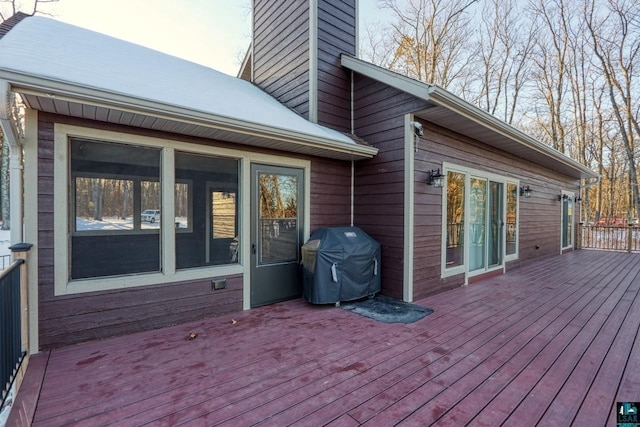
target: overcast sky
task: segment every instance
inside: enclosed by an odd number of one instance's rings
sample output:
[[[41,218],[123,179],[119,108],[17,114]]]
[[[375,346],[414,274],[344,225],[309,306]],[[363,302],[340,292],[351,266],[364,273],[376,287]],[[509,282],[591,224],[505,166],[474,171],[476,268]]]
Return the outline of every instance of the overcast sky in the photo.
[[[43,5],[42,9],[50,12],[56,19],[123,39],[196,62],[235,76],[239,68],[240,61],[247,49],[250,41],[250,0],[60,0],[50,5]],[[386,16],[377,9],[376,0],[360,0],[360,25],[364,26],[368,22],[384,20]]]

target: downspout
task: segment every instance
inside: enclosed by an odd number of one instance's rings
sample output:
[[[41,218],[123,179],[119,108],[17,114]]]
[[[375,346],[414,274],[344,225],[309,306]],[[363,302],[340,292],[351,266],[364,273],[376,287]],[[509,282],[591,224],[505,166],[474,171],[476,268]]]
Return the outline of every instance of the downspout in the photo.
[[[23,187],[22,144],[12,115],[11,106],[11,97],[10,86],[8,82],[4,80],[0,80],[0,124],[5,137],[9,143],[10,151],[10,217],[11,222],[10,233],[12,245],[23,242],[23,207],[22,203]]]

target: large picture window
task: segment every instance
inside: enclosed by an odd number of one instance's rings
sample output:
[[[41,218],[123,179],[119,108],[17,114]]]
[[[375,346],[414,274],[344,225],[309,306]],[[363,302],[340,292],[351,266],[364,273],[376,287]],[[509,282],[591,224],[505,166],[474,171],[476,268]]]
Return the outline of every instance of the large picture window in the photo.
[[[167,225],[175,229],[175,262],[178,269],[238,263],[238,198],[239,160],[202,155],[175,152],[174,218],[166,218],[162,209],[162,195],[161,149],[121,144],[72,139],[71,145],[72,211],[71,267],[70,279],[78,279],[162,271],[162,233],[163,219],[168,221]]]

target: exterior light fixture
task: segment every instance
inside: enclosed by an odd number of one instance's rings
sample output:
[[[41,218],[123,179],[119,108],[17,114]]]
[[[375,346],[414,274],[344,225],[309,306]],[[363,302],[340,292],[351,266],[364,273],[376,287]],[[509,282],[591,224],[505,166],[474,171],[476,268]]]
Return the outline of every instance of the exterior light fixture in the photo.
[[[581,196],[580,195],[576,195],[578,196],[575,196],[574,200],[576,203],[580,203],[582,200]]]
[[[567,200],[570,198],[569,195],[565,194],[561,195],[558,195],[558,201]]]
[[[444,175],[440,173],[440,168],[433,170],[432,169],[429,173],[427,184],[432,185],[437,188],[441,188],[444,184],[444,180],[445,176]]]
[[[520,195],[525,197],[526,198],[532,197],[531,196],[532,191],[528,185],[526,186],[524,186],[520,187]]]

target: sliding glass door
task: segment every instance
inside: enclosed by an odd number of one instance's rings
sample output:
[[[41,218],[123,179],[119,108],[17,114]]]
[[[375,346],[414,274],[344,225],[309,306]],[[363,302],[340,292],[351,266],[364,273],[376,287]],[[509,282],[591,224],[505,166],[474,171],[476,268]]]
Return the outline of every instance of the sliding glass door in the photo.
[[[473,177],[471,181],[470,197],[470,224],[469,235],[470,239],[469,272],[481,271],[491,268],[501,266],[503,258],[504,198],[503,190],[505,185],[499,182]]]
[[[518,183],[493,174],[465,168],[445,165],[447,182],[443,207],[443,215],[445,219],[443,226],[443,277],[464,273],[473,276],[502,268],[507,260],[517,259],[518,233],[518,210],[519,204]]]

